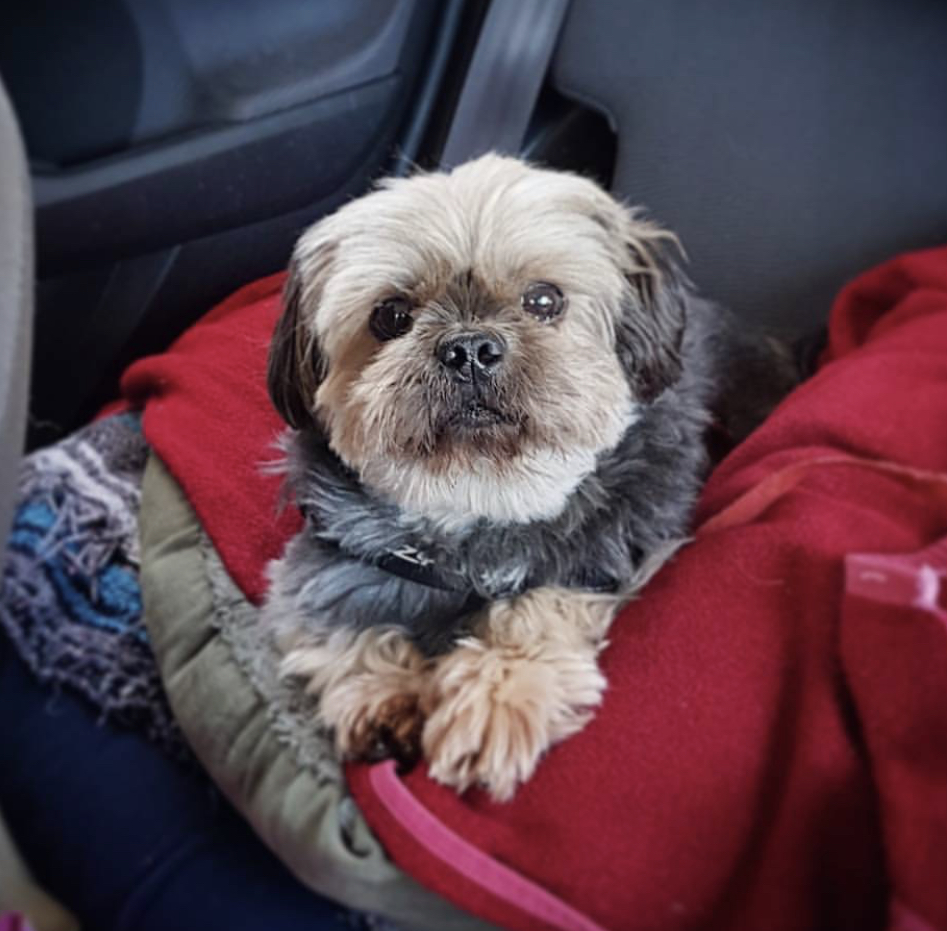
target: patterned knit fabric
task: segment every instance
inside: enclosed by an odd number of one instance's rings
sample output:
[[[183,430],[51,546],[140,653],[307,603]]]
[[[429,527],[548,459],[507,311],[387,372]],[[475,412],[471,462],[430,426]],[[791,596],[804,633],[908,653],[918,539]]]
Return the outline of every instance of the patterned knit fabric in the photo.
[[[139,414],[120,414],[96,421],[63,441],[25,457],[21,466],[16,511],[6,550],[0,588],[0,623],[25,663],[42,683],[74,690],[86,698],[99,713],[101,721],[138,731],[169,755],[190,766],[194,762],[170,710],[143,622],[139,572],[138,518],[142,479],[149,449],[142,435]],[[354,931],[399,931],[381,916],[340,909],[340,914]]]
[[[0,622],[31,671],[44,683],[77,691],[92,703],[104,721],[138,730],[174,757],[185,761],[189,755],[167,703],[142,621],[139,569],[138,516],[142,475],[149,450],[141,432],[138,414],[121,414],[95,422],[57,444],[38,451],[22,460],[18,490],[18,504],[7,546],[0,592]]]

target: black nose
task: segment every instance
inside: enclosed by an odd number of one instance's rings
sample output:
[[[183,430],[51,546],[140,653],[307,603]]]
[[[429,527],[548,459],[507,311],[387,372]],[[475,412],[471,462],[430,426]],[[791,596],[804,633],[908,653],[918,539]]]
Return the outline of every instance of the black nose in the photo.
[[[437,349],[437,357],[442,365],[458,380],[468,380],[477,375],[492,375],[502,363],[505,347],[503,342],[498,336],[491,336],[484,333],[473,333],[460,335],[442,340]]]

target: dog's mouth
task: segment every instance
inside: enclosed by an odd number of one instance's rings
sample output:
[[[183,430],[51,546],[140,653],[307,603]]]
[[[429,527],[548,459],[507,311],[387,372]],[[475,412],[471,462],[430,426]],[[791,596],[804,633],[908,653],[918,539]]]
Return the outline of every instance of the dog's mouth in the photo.
[[[517,421],[507,408],[500,393],[494,383],[474,380],[470,383],[458,386],[446,406],[442,422],[448,432],[456,434],[466,434],[484,431],[495,433],[498,429],[516,426]]]
[[[472,430],[513,424],[515,419],[498,408],[478,401],[472,401],[460,407],[452,413],[448,419],[449,426],[456,429],[465,430]]]
[[[493,385],[473,385],[461,387],[442,400],[436,414],[435,439],[430,452],[435,456],[456,454],[475,458],[506,459],[516,455],[524,438],[525,419],[517,408],[506,403],[501,393]]]

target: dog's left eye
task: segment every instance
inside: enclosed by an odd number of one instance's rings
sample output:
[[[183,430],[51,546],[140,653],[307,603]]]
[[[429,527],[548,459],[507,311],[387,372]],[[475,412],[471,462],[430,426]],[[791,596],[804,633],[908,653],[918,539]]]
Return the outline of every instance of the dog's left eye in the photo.
[[[409,331],[413,323],[413,319],[410,313],[410,304],[406,298],[398,296],[386,299],[375,305],[372,311],[369,323],[369,327],[373,335],[380,341],[388,341],[403,335]]]
[[[523,309],[541,321],[545,322],[554,318],[561,314],[565,306],[565,299],[561,291],[556,285],[546,282],[536,282],[527,287],[522,296],[521,301]]]

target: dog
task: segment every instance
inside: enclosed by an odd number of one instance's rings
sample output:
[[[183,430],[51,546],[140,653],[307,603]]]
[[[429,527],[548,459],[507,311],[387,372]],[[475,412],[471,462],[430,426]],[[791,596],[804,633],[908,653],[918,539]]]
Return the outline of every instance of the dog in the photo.
[[[739,441],[794,382],[791,361],[777,342],[748,335],[725,310],[700,297],[683,271],[677,238],[586,179],[491,154],[446,172],[388,180],[306,231],[295,246],[268,364],[268,389],[274,404],[291,429],[285,438],[287,481],[307,521],[272,567],[265,617],[284,654],[282,671],[319,699],[315,713],[345,758],[393,757],[408,766],[423,753],[433,778],[460,791],[476,784],[502,802],[531,776],[545,750],[584,727],[607,687],[597,661],[615,612],[684,542],[708,462],[710,430]]]

